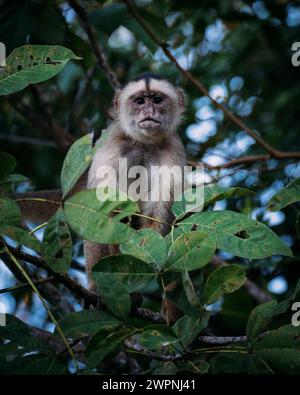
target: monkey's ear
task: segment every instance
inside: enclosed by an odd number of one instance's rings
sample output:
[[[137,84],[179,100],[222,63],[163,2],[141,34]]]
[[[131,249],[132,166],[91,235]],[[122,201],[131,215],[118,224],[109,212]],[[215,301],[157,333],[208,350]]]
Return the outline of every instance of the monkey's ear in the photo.
[[[187,102],[185,91],[181,88],[177,88],[176,90],[177,92],[179,108],[181,113],[183,113],[185,110]]]
[[[115,95],[113,101],[115,112],[118,113],[120,108],[120,96],[121,90],[118,90]]]

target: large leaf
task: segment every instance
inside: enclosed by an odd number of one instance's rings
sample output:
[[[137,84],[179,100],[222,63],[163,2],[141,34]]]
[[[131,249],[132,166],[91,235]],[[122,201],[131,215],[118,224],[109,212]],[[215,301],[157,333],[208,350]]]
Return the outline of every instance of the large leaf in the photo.
[[[0,225],[0,235],[9,237],[17,243],[21,245],[23,245],[37,252],[40,252],[41,246],[41,245],[38,239],[37,239],[32,235],[25,231],[24,229],[13,226],[5,225]]]
[[[61,183],[63,195],[63,198],[68,194],[82,175],[87,169],[91,163],[93,150],[92,144],[92,140],[90,135],[85,135],[76,141],[70,148],[65,158],[62,169],[61,174]]]
[[[250,315],[248,320],[246,333],[249,340],[254,342],[257,338],[257,336],[267,329],[268,326],[278,307],[278,302],[274,301],[267,302],[260,305],[253,309]]]
[[[300,178],[294,180],[290,183],[283,189],[276,193],[271,199],[268,205],[268,209],[272,211],[275,211],[280,210],[285,207],[293,203],[298,202],[300,201]]]
[[[206,305],[212,304],[218,300],[223,294],[228,293],[232,293],[243,285],[247,279],[245,275],[245,270],[241,266],[237,265],[230,265],[226,266],[220,267],[213,271],[209,276],[206,283],[204,291],[203,300]]]
[[[45,229],[43,239],[43,254],[47,264],[52,270],[59,273],[64,272],[68,270],[71,263],[72,255],[72,242],[70,232],[68,226],[66,222],[63,210],[60,208],[49,220]]]
[[[16,165],[16,160],[13,156],[8,153],[1,151],[0,152],[0,164],[1,162],[0,169],[0,179],[2,179],[12,173]]]
[[[6,60],[6,65],[0,72],[0,95],[7,95],[21,90],[30,84],[38,83],[46,80],[52,77],[62,70],[70,59],[80,59],[70,50],[61,46],[33,45],[26,45],[15,49]]]
[[[120,243],[125,241],[134,236],[135,230],[120,222],[119,219],[122,219],[120,215],[110,216],[110,213],[114,210],[122,210],[127,216],[139,210],[138,209],[137,204],[131,200],[121,201],[114,201],[112,200],[98,201],[95,188],[89,190],[81,191],[70,198],[65,202],[64,207],[65,215],[68,223],[80,236],[86,240],[102,243]]]
[[[217,248],[233,254],[233,255],[252,259],[259,259],[268,257],[277,254],[289,256],[293,256],[291,251],[277,235],[264,224],[254,220],[245,215],[235,212],[227,210],[210,211],[194,214],[180,223],[180,227],[183,227],[182,231],[186,231],[193,229],[202,232],[206,232],[209,236],[215,240]]]
[[[94,310],[85,310],[83,311],[73,312],[64,317],[59,321],[59,325],[66,337],[73,338],[79,338],[87,335],[92,336],[100,330],[105,330],[112,331],[116,329],[122,325],[122,321],[121,321],[104,311]]]
[[[8,198],[1,196],[0,197],[0,223],[3,225],[19,226],[21,221],[21,215],[19,207],[14,201]]]
[[[91,338],[87,346],[86,351],[86,357],[88,366],[92,368],[97,366],[106,356],[116,350],[116,349],[122,342],[136,331],[136,329],[128,328],[123,328],[108,334],[107,331],[100,330]]]
[[[207,327],[210,315],[206,313],[199,318],[188,316],[190,315],[185,315],[178,320],[173,326],[172,328],[182,343],[186,346],[193,342],[200,333]]]
[[[142,346],[148,349],[158,349],[178,342],[178,338],[174,332],[171,328],[164,325],[155,325],[155,326],[144,329],[139,337],[139,341]]]
[[[198,269],[206,265],[212,257],[216,248],[215,240],[213,238],[202,232],[188,232],[178,237],[170,248],[165,266],[166,271],[186,271]]]
[[[256,342],[254,353],[256,355],[263,360],[274,370],[280,373],[294,374],[298,374],[300,370],[300,328],[287,324],[278,329],[268,332],[268,334]]]
[[[109,256],[102,259],[92,268],[92,275],[96,283],[105,277],[111,281],[113,287],[113,279],[120,279],[129,293],[136,292],[144,287],[156,276],[156,272],[152,265],[146,263],[130,255],[116,255],[112,256]],[[99,286],[99,290],[101,293],[101,286]]]
[[[61,174],[61,182],[63,194],[63,199],[70,192],[80,178],[85,172],[91,164],[94,153],[104,144],[107,139],[109,134],[108,130],[105,129],[101,131],[101,136],[93,148],[92,141],[92,135],[86,135],[77,140],[70,148],[65,158],[62,169]]]
[[[157,269],[161,268],[166,258],[166,243],[163,237],[158,233],[152,230],[148,229],[141,229],[128,241],[120,245],[120,249],[122,253],[132,255],[148,263],[153,263]]]
[[[116,315],[123,318],[127,317],[130,311],[131,305],[129,294],[140,290],[152,280],[156,274],[154,268],[148,264],[132,256],[126,255],[116,255],[103,258],[92,268],[92,276],[97,286],[99,292],[106,306]]]
[[[233,187],[227,188],[217,185],[212,185],[208,186],[205,186],[203,190],[203,199],[196,204],[195,204],[193,209],[190,208],[192,199],[195,195],[195,190],[191,189],[184,192],[178,201],[175,201],[172,207],[172,211],[175,216],[177,221],[184,217],[188,212],[193,211],[201,211],[203,207],[213,203],[217,201],[229,198],[239,197],[252,195],[255,193],[249,189],[238,187]]]

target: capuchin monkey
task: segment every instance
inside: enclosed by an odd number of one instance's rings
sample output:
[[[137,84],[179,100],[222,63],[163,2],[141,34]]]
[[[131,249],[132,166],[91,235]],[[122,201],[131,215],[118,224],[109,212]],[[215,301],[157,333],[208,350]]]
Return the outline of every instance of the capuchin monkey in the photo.
[[[185,107],[185,95],[182,89],[176,87],[166,80],[153,74],[144,74],[129,83],[115,95],[114,104],[116,119],[110,126],[108,130],[108,139],[104,145],[95,152],[88,174],[87,188],[97,188],[100,180],[103,181],[101,170],[110,165],[118,173],[119,158],[127,158],[128,170],[134,166],[144,166],[150,175],[152,166],[157,166],[161,169],[170,169],[176,167],[180,169],[179,176],[174,176],[170,183],[169,200],[160,199],[156,201],[151,200],[151,184],[142,186],[150,198],[146,201],[138,201],[141,215],[158,219],[160,222],[140,217],[135,227],[139,229],[144,228],[150,228],[160,232],[163,236],[169,232],[169,225],[173,221],[171,209],[173,202],[177,181],[181,186],[184,181],[179,177],[184,173],[183,168],[186,164],[186,158],[184,148],[177,133]],[[100,245],[93,242],[85,241],[85,250],[86,262],[90,289],[94,291],[94,285],[91,279],[91,268],[104,256],[118,253],[118,245]],[[107,180],[107,186],[110,186],[110,182],[115,183],[115,178]],[[128,186],[135,180],[128,177]],[[160,197],[163,191],[156,191]],[[162,184],[164,175],[162,171]]]
[[[119,158],[126,158],[128,163],[128,170],[133,166],[143,166],[150,174],[152,165],[170,169],[177,165],[182,171],[186,163],[185,151],[177,133],[185,107],[186,101],[185,95],[182,89],[176,87],[168,81],[156,75],[146,73],[126,84],[114,97],[114,107],[116,115],[115,119],[108,128],[108,137],[104,144],[95,152],[87,177],[86,188],[97,188],[99,184],[103,185],[103,175],[100,170],[109,165],[118,173],[119,163]],[[156,200],[138,201],[140,213],[146,217],[140,217],[135,225],[136,229],[149,228],[153,229],[165,235],[169,232],[169,224],[173,221],[171,209],[177,182],[181,183],[182,179],[175,176],[170,184],[170,199],[166,200],[160,199]],[[119,249],[117,245],[99,244],[85,240],[84,247],[89,285],[90,291],[95,291],[95,286],[91,277],[91,270],[94,264],[106,256],[118,253]],[[108,177],[106,185],[114,187],[112,180]],[[146,184],[144,188],[147,192],[151,192],[151,185]],[[82,189],[82,179],[80,185],[76,187],[76,191]],[[144,218],[151,217],[160,220],[160,222]],[[128,185],[135,180],[128,177]]]

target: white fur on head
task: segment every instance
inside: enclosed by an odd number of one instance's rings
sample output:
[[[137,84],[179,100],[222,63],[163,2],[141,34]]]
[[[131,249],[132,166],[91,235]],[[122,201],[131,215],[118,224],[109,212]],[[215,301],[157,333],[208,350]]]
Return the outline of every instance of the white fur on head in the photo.
[[[119,117],[126,132],[131,135],[136,135],[133,137],[138,138],[137,132],[134,131],[132,126],[130,123],[130,118],[128,115],[128,108],[126,104],[129,98],[140,91],[148,89],[147,88],[145,79],[139,79],[141,80],[129,82],[123,89],[116,93],[114,100],[114,108]],[[169,97],[176,103],[176,113],[173,114],[172,122],[169,126],[171,132],[172,131],[177,128],[180,122],[180,117],[185,108],[186,100],[184,90],[177,88],[167,81],[162,79],[149,78],[149,90],[159,92]],[[143,130],[139,129],[140,138],[144,139],[143,134],[144,134]],[[148,135],[147,131],[144,135]]]

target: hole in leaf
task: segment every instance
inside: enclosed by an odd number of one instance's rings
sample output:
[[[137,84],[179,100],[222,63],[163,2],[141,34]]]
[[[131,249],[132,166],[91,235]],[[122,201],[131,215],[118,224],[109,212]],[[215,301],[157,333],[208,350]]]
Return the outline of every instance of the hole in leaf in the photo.
[[[63,256],[63,250],[61,249],[55,254],[54,258],[62,258]]]
[[[247,232],[243,230],[244,231],[241,231],[235,234],[235,236],[242,239],[246,239],[250,238],[250,236]]]

